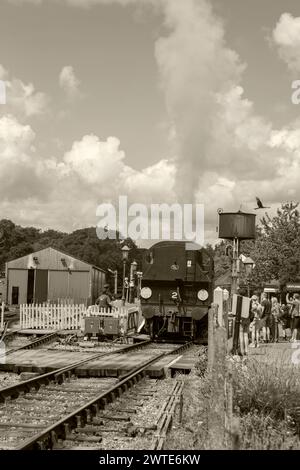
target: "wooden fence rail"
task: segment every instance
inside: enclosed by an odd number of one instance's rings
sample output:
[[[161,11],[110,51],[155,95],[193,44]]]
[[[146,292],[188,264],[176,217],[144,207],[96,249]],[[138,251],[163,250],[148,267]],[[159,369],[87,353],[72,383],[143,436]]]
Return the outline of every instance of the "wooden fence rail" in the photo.
[[[0,303],[0,329],[3,330],[4,328],[4,318],[5,304],[3,301],[1,305]]]

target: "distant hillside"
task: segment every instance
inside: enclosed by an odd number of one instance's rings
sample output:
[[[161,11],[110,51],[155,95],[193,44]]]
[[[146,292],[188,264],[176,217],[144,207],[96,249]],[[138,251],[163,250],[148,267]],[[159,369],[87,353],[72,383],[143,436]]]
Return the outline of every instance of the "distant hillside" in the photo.
[[[0,220],[0,270],[4,271],[6,262],[28,254],[46,247],[51,246],[62,250],[82,260],[105,269],[109,268],[114,270],[118,269],[121,274],[122,271],[122,255],[120,242],[117,240],[102,240],[98,239],[95,227],[91,227],[77,230],[69,234],[52,230],[43,231],[33,227],[22,227],[6,219]],[[139,264],[140,254],[135,244],[131,239],[127,239],[125,242],[131,249],[129,253],[129,261],[136,260]]]

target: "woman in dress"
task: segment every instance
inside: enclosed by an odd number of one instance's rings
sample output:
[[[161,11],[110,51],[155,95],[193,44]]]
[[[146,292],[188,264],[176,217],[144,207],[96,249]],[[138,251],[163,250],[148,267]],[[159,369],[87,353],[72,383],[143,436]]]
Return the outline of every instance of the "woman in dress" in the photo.
[[[278,335],[279,331],[278,326],[280,314],[280,306],[276,297],[272,297],[271,302],[272,306],[271,304],[272,326],[272,336],[273,342],[278,342]]]

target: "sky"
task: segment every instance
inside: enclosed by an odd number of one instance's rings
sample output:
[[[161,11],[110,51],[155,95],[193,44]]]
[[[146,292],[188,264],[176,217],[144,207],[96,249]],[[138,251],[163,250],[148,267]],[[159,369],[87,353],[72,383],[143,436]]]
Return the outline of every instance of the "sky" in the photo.
[[[1,0],[0,5],[0,79],[6,83],[6,104],[0,104],[0,218],[8,218],[19,224],[68,231],[97,224],[96,206],[105,202],[117,203],[119,195],[127,195],[129,203],[199,203],[205,206],[205,240],[210,243],[216,239],[217,209],[254,211],[256,195],[274,212],[282,201],[300,201],[300,106],[292,103],[292,82],[300,78],[300,4],[295,0],[256,0],[245,2],[233,0]]]

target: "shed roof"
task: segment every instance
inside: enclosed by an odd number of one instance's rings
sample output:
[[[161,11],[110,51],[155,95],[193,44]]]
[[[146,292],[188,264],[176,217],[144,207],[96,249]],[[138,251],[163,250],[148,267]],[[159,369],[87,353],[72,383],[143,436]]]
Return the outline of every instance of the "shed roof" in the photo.
[[[59,249],[48,247],[8,262],[7,263],[7,268],[10,269],[31,269],[29,268],[46,269],[65,270],[69,268],[74,271],[88,270],[92,267],[105,273],[106,271],[101,268],[81,260]],[[37,257],[37,261],[33,259]]]

